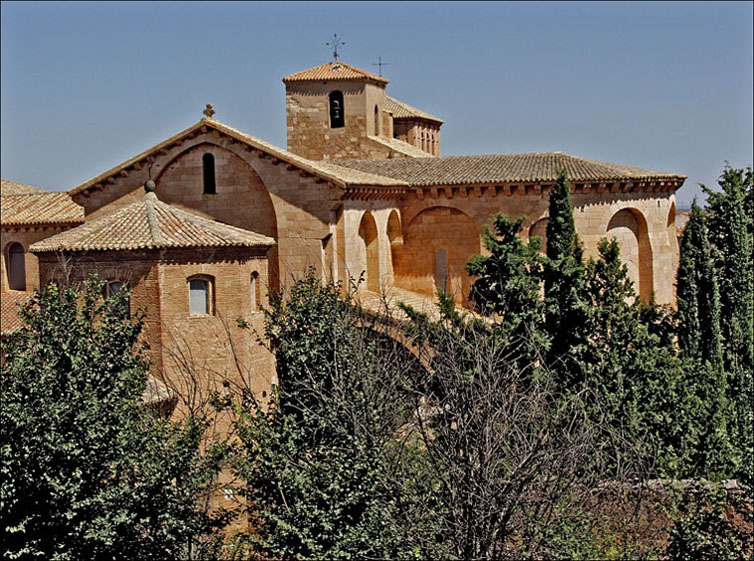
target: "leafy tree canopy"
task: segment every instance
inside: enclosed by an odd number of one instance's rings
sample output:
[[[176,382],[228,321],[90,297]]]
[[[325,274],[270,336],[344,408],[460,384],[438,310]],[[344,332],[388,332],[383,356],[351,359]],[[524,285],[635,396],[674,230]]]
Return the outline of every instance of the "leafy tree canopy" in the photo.
[[[149,366],[138,342],[143,320],[129,318],[126,292],[102,301],[102,283],[92,278],[82,290],[51,285],[36,294],[20,313],[27,327],[12,336],[3,348],[7,358],[2,370],[0,421],[0,450],[2,457],[0,488],[0,528],[5,558],[78,559],[152,559],[185,558],[202,550],[202,539],[223,521],[209,516],[197,505],[197,498],[216,471],[213,460],[199,460],[198,447],[203,428],[201,420],[191,418],[179,426],[153,416],[141,401]]]

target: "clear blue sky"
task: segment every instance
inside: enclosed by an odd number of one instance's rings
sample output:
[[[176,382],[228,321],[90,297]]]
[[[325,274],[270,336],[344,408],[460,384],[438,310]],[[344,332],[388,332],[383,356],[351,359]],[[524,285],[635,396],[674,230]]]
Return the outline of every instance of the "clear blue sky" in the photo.
[[[442,145],[444,155],[559,151],[590,158],[689,175],[677,198],[684,207],[700,192],[696,183],[714,185],[726,159],[737,168],[753,163],[753,2],[676,3],[218,3],[42,3],[1,2],[1,177],[55,190],[72,188],[199,120],[205,103],[214,103],[218,120],[285,148],[285,102],[282,76],[331,60],[327,41],[335,32],[346,42],[341,59],[368,70],[382,56],[390,95],[443,118]]]

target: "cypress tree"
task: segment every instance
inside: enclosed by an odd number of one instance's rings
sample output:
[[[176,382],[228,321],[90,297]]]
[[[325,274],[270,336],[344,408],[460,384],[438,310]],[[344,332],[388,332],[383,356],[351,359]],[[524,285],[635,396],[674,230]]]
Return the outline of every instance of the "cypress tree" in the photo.
[[[720,301],[717,276],[711,256],[711,250],[703,211],[694,200],[690,217],[683,234],[680,249],[681,253],[677,281],[678,314],[679,318],[678,341],[682,352],[687,356],[709,361],[712,365],[720,367],[722,362],[722,350],[720,328]]]
[[[550,194],[549,203],[549,214],[546,231],[547,241],[546,255],[547,261],[544,278],[545,300],[545,320],[546,330],[552,338],[550,353],[551,362],[562,358],[580,339],[580,330],[583,323],[583,313],[579,301],[579,293],[583,280],[582,249],[576,234],[572,205],[570,195],[570,184],[565,170],[558,170],[557,181]]]
[[[754,178],[751,167],[736,170],[727,165],[718,182],[722,192],[714,192],[702,185],[708,196],[709,236],[714,252],[715,264],[721,283],[721,328],[724,351],[724,362],[728,380],[728,397],[733,406],[731,423],[735,429],[735,443],[740,467],[737,476],[754,480],[754,414],[751,405],[754,400],[754,251],[752,238],[754,234]]]
[[[721,306],[721,327],[724,344],[726,368],[730,371],[754,370],[754,262],[752,242],[752,223],[754,219],[750,210],[754,182],[751,168],[734,170],[727,165],[718,182],[723,192],[714,192],[702,185],[708,196],[709,238],[715,249],[715,264],[720,278]]]

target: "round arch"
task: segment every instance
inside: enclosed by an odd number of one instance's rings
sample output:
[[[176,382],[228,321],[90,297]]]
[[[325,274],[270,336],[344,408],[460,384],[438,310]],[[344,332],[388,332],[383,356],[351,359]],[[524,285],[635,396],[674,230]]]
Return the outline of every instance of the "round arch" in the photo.
[[[277,215],[269,190],[255,169],[244,157],[233,150],[213,142],[204,141],[187,147],[166,163],[155,179],[157,196],[164,202],[197,210],[221,222],[278,239]],[[269,289],[279,290],[278,248],[274,245],[268,253],[269,277]],[[206,183],[205,157],[208,153],[212,155],[215,163],[215,193],[207,193],[205,187]]]
[[[373,215],[367,210],[362,216],[359,227],[359,237],[363,244],[364,268],[366,275],[366,285],[368,290],[376,292],[380,291],[379,243],[379,241],[377,225]]]
[[[387,222],[387,228],[386,228],[388,240],[391,246],[397,244],[401,244],[403,241],[403,234],[400,216],[397,210],[392,210],[389,215]]]
[[[448,206],[433,206],[424,209],[416,214],[408,223],[404,221],[403,236],[403,245],[394,247],[393,256],[393,266],[396,286],[434,296],[437,287],[445,286],[453,295],[457,302],[467,303],[471,285],[470,279],[464,267],[472,255],[480,253],[481,249],[480,230],[475,221],[461,210]]]
[[[18,242],[11,242],[7,244],[4,252],[6,267],[8,286],[10,290],[26,291],[26,266],[25,251],[23,245]]]
[[[644,215],[638,210],[634,208],[624,208],[613,214],[607,226],[606,232],[609,237],[615,237],[620,245],[622,261],[627,265],[630,278],[634,283],[636,292],[643,300],[648,301],[654,289],[653,278],[653,253],[648,234],[648,227]]]

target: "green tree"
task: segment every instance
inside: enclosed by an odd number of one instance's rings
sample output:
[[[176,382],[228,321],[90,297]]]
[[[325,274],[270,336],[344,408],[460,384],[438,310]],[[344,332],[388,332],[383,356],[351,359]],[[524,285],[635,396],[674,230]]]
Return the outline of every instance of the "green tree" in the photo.
[[[714,256],[720,280],[721,326],[724,341],[726,367],[733,371],[745,368],[751,370],[754,366],[754,250],[752,243],[752,231],[754,219],[751,208],[754,189],[754,175],[751,168],[744,169],[734,169],[727,166],[718,181],[721,191],[715,192],[702,185],[708,197],[707,207],[709,238],[716,251]]]
[[[583,334],[580,326],[583,320],[583,312],[580,296],[583,279],[582,249],[576,233],[570,194],[570,184],[565,170],[560,170],[549,197],[549,212],[546,231],[547,243],[546,253],[547,257],[544,278],[546,329],[552,339],[549,355],[551,362],[563,359],[572,347],[580,342]]]
[[[657,472],[671,476],[726,476],[731,466],[727,462],[730,452],[727,425],[727,402],[724,391],[724,379],[717,368],[696,358],[680,358],[670,346],[642,320],[648,315],[645,303],[637,299],[625,264],[621,262],[618,241],[601,240],[599,247],[600,259],[590,259],[586,267],[584,295],[587,319],[582,326],[589,335],[588,340],[574,350],[577,362],[583,372],[586,386],[596,394],[599,407],[593,414],[644,446],[643,454],[658,457]]]
[[[198,502],[217,469],[217,458],[198,454],[204,426],[201,419],[189,419],[180,426],[155,417],[141,402],[149,365],[137,344],[143,321],[128,319],[126,293],[102,301],[102,283],[91,279],[82,290],[51,285],[36,294],[20,313],[27,327],[12,336],[3,349],[7,357],[2,369],[2,407],[0,411],[0,448],[2,459],[0,486],[0,524],[4,558],[81,559],[148,559],[185,558],[207,549],[207,539],[224,521],[222,516],[209,516]]]
[[[280,384],[276,398],[267,409],[250,399],[244,403],[239,432],[243,446],[237,462],[238,473],[247,484],[256,531],[251,540],[257,552],[283,559],[401,558],[412,554],[401,527],[393,522],[401,495],[390,473],[395,434],[409,415],[409,406],[400,391],[401,381],[414,360],[397,342],[379,337],[368,329],[372,322],[341,296],[339,286],[323,286],[311,270],[306,278],[294,284],[287,298],[274,298],[266,315],[266,335],[274,347]]]
[[[722,368],[722,351],[720,331],[720,303],[717,276],[712,259],[707,229],[702,209],[694,201],[689,220],[684,230],[680,246],[680,259],[677,280],[678,326],[678,345],[686,356],[708,361],[717,368]]]
[[[738,462],[741,467],[740,476],[750,479],[754,478],[754,415],[751,405],[754,400],[754,177],[751,166],[745,169],[736,169],[726,166],[718,181],[721,191],[715,192],[702,185],[708,196],[707,208],[709,235],[720,285],[721,330],[722,334],[724,363],[728,379],[728,395],[732,405],[732,427],[735,431],[735,441],[738,452]]]
[[[470,298],[481,312],[487,315],[496,314],[501,317],[503,327],[510,336],[532,342],[538,347],[547,348],[547,339],[543,326],[544,310],[541,294],[541,283],[544,261],[538,252],[541,242],[538,238],[524,243],[518,235],[524,218],[512,221],[502,214],[494,216],[494,233],[487,227],[483,241],[490,256],[474,255],[466,266],[467,272],[475,279],[471,289]]]

